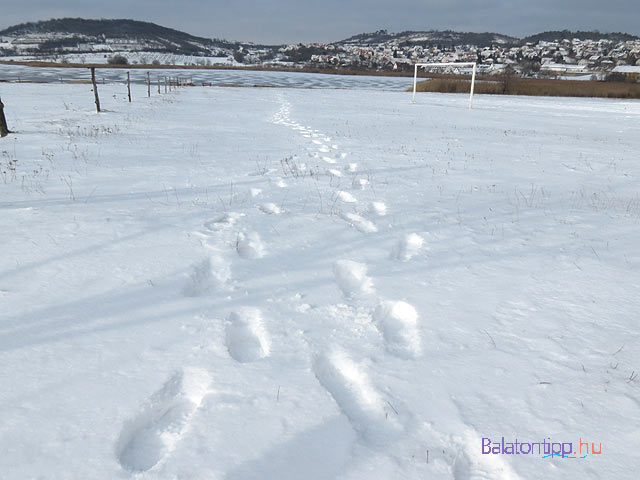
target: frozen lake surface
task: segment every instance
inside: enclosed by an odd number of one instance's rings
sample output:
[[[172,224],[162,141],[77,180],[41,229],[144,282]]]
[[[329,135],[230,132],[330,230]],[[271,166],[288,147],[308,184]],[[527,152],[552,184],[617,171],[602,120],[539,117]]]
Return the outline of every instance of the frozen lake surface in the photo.
[[[348,89],[405,90],[412,86],[412,77],[398,77],[320,74],[296,72],[279,72],[240,70],[179,69],[161,70],[150,70],[152,83],[156,86],[158,78],[171,77],[180,77],[192,80],[194,84],[200,85],[204,82],[216,84],[231,84],[249,86],[259,85],[263,86],[297,88],[333,88]],[[32,67],[2,64],[0,68],[0,79],[13,82],[24,81],[34,81],[56,83],[91,80],[89,69]],[[97,81],[101,83],[122,83],[126,81],[126,69],[117,69],[101,68],[96,70]],[[146,84],[146,69],[130,69],[131,81],[135,83]]]

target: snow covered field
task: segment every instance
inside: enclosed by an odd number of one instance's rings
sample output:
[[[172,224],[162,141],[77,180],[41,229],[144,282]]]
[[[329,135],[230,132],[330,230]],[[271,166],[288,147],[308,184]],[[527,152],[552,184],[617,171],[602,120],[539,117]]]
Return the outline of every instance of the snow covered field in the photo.
[[[105,112],[96,115],[87,85],[1,84],[0,93],[11,128],[19,133],[0,139],[0,379],[0,476],[4,479],[377,479],[636,479],[640,455],[640,335],[638,325],[640,274],[640,102],[481,96],[468,111],[465,96],[420,94],[414,106],[408,93],[335,90],[228,88],[189,88],[146,99],[146,88],[136,85],[131,105],[122,86],[99,86]],[[499,444],[520,441],[520,454],[482,454],[487,442]],[[543,443],[572,445],[564,458],[537,453]],[[527,455],[521,442],[536,451]]]

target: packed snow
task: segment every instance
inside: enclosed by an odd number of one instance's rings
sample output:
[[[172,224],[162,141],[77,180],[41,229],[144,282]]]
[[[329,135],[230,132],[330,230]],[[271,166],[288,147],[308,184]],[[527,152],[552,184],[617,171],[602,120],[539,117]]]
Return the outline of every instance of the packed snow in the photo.
[[[391,479],[498,479],[635,478],[640,460],[640,331],[638,324],[640,277],[640,105],[637,101],[479,96],[468,110],[465,95],[420,94],[413,105],[409,93],[360,90],[190,87],[146,98],[146,86],[135,85],[131,104],[122,85],[99,85],[104,112],[96,114],[88,85],[3,84],[0,91],[12,134],[0,140],[0,373],[0,476],[4,479]],[[520,446],[571,444],[571,455],[508,453],[501,444],[518,440]]]

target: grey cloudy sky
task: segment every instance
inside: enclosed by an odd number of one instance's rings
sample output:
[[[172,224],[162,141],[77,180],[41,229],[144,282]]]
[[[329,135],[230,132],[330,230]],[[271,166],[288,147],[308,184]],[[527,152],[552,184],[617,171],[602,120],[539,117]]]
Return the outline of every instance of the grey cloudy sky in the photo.
[[[297,0],[247,0],[225,1],[197,0],[110,0],[106,2],[91,0],[25,0],[13,2],[2,0],[0,11],[0,29],[23,22],[65,17],[104,18],[128,18],[149,21],[201,36],[268,43],[325,42],[340,40],[355,34],[383,29],[390,31],[444,29],[480,32],[488,31],[520,36],[556,29],[618,31],[640,35],[640,0],[362,0],[328,0],[308,2]]]

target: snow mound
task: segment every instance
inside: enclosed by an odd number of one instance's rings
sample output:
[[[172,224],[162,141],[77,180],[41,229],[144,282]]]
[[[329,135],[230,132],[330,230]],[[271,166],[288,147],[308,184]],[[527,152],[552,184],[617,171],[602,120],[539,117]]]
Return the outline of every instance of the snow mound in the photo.
[[[360,294],[367,294],[373,292],[373,282],[367,275],[367,265],[349,260],[339,260],[334,264],[333,271],[336,283],[343,292],[346,297],[356,296]]]
[[[417,358],[422,352],[420,336],[417,326],[418,320],[418,314],[413,306],[403,301],[385,301],[376,308],[373,314],[373,320],[385,339],[387,351],[402,358]]]
[[[226,343],[229,353],[236,361],[244,363],[256,361],[269,355],[270,351],[270,344],[267,332],[263,324],[262,314],[258,309],[246,307],[238,311],[231,313],[226,330]]]

